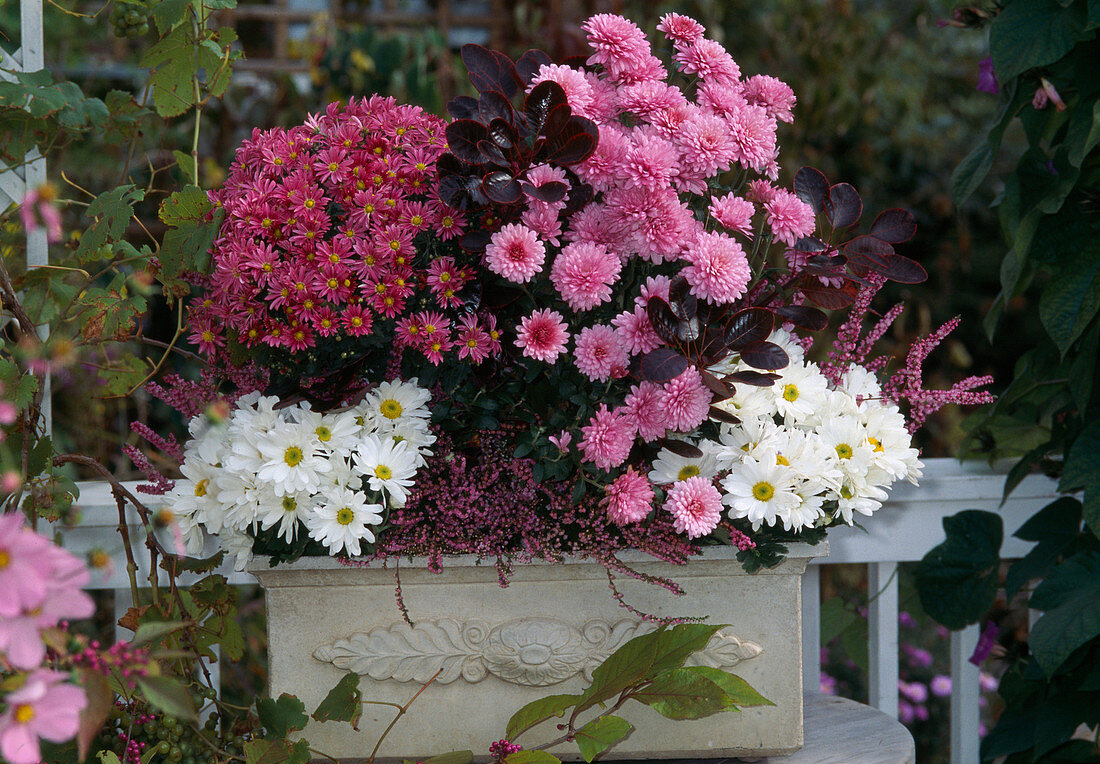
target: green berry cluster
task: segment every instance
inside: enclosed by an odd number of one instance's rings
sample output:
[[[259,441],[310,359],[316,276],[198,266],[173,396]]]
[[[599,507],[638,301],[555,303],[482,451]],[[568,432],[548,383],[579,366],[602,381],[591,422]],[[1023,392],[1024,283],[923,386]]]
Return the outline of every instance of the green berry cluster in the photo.
[[[149,31],[150,8],[148,4],[139,0],[114,0],[109,17],[115,35],[124,38],[135,38],[145,36]]]

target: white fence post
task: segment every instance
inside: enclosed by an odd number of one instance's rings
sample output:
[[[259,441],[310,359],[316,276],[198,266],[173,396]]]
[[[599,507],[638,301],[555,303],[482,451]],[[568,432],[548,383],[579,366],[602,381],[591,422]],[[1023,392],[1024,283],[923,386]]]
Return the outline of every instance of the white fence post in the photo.
[[[821,666],[820,655],[821,629],[820,606],[820,565],[814,564],[817,560],[811,560],[803,576],[801,586],[802,610],[802,660],[803,692],[817,693],[820,689]]]
[[[978,666],[968,661],[980,636],[980,627],[976,624],[950,634],[950,656],[952,687],[950,706],[951,720],[950,724],[951,764],[969,764],[979,761],[980,739],[979,734],[980,712],[980,672]]]
[[[897,718],[898,712],[899,650],[898,623],[898,587],[896,562],[875,562],[868,565],[869,623],[869,680],[870,704],[893,718]]]

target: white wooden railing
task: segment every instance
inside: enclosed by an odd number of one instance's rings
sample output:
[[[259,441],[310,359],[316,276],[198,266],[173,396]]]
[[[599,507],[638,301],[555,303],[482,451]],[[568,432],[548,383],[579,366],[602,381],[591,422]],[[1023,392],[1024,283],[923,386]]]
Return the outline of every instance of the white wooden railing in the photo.
[[[870,704],[895,717],[898,710],[899,650],[898,627],[898,563],[916,561],[944,538],[941,519],[968,508],[997,511],[1005,475],[982,464],[962,464],[950,459],[930,459],[920,486],[897,485],[887,505],[866,523],[867,532],[854,528],[833,529],[829,534],[830,556],[809,566],[803,582],[804,683],[808,690],[820,686],[820,566],[851,563],[867,565],[871,601],[869,611]],[[84,483],[77,504],[81,511],[81,525],[61,532],[65,546],[78,555],[98,548],[113,556],[114,568],[110,575],[93,577],[92,588],[117,590],[116,609],[121,616],[130,602],[126,563],[119,534],[117,509],[105,483]],[[951,634],[950,653],[952,686],[951,705],[951,764],[970,764],[979,760],[979,670],[967,660],[978,641],[977,625]],[[1005,541],[1001,555],[1006,558],[1023,557],[1030,545],[1011,536],[1030,516],[1056,496],[1054,481],[1037,475],[1024,480],[1000,511],[1004,519]],[[234,584],[254,583],[254,578],[225,566],[221,572]],[[142,538],[143,530],[132,512],[127,519],[133,538]],[[137,553],[139,584],[148,579],[147,562]]]

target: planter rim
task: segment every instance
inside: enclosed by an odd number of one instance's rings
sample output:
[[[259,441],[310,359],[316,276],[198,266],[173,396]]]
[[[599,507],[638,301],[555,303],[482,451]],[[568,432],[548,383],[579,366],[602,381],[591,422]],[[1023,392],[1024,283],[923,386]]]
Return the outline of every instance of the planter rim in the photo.
[[[272,567],[269,563],[270,556],[256,555],[246,568],[251,573],[274,573],[280,571],[344,571],[358,568],[377,570],[399,561],[403,569],[425,569],[429,567],[429,558],[423,556],[411,557],[391,557],[380,560],[356,561],[354,565],[346,565],[329,556],[302,557],[292,563]],[[788,550],[784,560],[796,560],[826,557],[829,553],[828,539],[814,545],[799,542],[787,544]],[[683,567],[688,568],[694,563],[709,561],[735,561],[738,550],[730,545],[704,547],[701,554],[690,557]],[[494,565],[494,558],[466,554],[443,556],[443,568],[486,568]],[[560,563],[539,559],[516,564],[517,569],[541,566],[558,568],[564,565],[582,565],[599,564],[595,558],[568,555]],[[627,564],[652,563],[672,564],[639,550],[625,550],[616,554],[616,558]]]

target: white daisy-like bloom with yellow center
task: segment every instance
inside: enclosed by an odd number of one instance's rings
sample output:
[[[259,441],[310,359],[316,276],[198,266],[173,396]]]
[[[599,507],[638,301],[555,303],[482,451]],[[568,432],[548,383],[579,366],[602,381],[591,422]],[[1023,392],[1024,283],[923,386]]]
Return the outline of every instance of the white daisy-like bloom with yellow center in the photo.
[[[289,542],[293,542],[296,536],[299,521],[305,521],[314,509],[315,504],[309,491],[292,492],[281,495],[266,487],[258,496],[257,519],[261,529],[267,530],[277,525],[277,535]]]
[[[419,420],[426,423],[431,413],[427,406],[431,397],[429,391],[416,385],[418,380],[414,379],[406,382],[398,380],[382,383],[368,394],[356,409],[364,421],[364,426],[371,430],[387,434],[411,420]]]
[[[920,474],[921,464],[918,458],[920,452],[911,446],[911,436],[906,427],[904,417],[895,405],[891,404],[870,409],[862,419],[866,429],[868,441],[872,448],[870,482],[886,485],[900,479],[913,479]]]
[[[232,471],[256,473],[263,464],[263,459],[258,448],[257,440],[259,436],[279,426],[284,420],[282,413],[273,407],[280,402],[275,396],[262,396],[258,393],[251,393],[238,399],[237,406],[230,417],[227,429],[227,452],[222,461],[225,466]]]
[[[242,471],[222,469],[214,480],[218,489],[218,499],[225,510],[224,526],[242,532],[256,522],[256,511],[263,484],[255,473]]]
[[[832,464],[839,468],[846,480],[854,482],[857,486],[865,483],[867,474],[872,462],[873,447],[868,438],[867,430],[856,416],[823,417],[823,422],[815,431],[820,439],[823,451]]]
[[[310,537],[325,545],[331,554],[344,553],[358,556],[361,552],[361,541],[374,542],[375,536],[368,526],[381,524],[384,506],[370,502],[366,494],[345,488],[336,488],[323,491],[317,496],[317,506],[307,519]]]
[[[280,496],[306,491],[311,493],[317,491],[324,477],[332,468],[313,428],[305,424],[285,422],[257,438],[257,446],[264,461],[257,473],[258,479],[270,484],[274,492]]]
[[[662,448],[652,463],[652,468],[648,475],[649,480],[654,484],[667,485],[682,481],[692,477],[699,476],[709,479],[715,477],[718,471],[718,466],[712,449],[699,449],[704,452],[698,457],[688,457],[679,455],[666,448]]]
[[[802,499],[795,491],[796,476],[790,468],[777,462],[774,452],[763,451],[759,452],[760,460],[750,458],[733,468],[720,482],[724,493],[722,500],[729,508],[729,516],[734,519],[745,518],[751,523],[754,530],[758,530],[763,524],[774,526],[802,503]]]
[[[818,414],[826,404],[827,381],[815,364],[793,363],[779,372],[780,376],[767,390],[773,393],[776,410],[788,425],[818,422]]]
[[[390,506],[399,507],[404,506],[409,489],[413,484],[413,478],[416,472],[416,458],[406,441],[396,441],[389,437],[381,437],[372,434],[365,437],[353,455],[354,466],[366,480],[372,490],[386,493]]]
[[[847,370],[842,378],[841,389],[855,399],[861,410],[872,410],[884,404],[881,386],[876,375],[862,366],[854,365]]]
[[[719,439],[714,450],[720,469],[727,469],[753,455],[758,448],[781,451],[786,441],[787,429],[775,424],[771,417],[744,419],[739,425],[725,424],[720,426]]]
[[[348,457],[357,446],[363,429],[354,413],[350,411],[323,414],[311,410],[307,402],[291,411],[291,415],[297,423],[302,424],[313,430],[321,450],[338,457]]]
[[[430,447],[437,440],[423,419],[409,419],[396,427],[387,436],[396,441],[403,441],[407,443],[412,454],[417,468],[423,467],[427,462],[427,457],[434,455]]]
[[[223,525],[225,513],[222,505],[218,499],[219,490],[215,481],[221,471],[218,467],[199,457],[198,448],[185,448],[185,459],[180,468],[183,478],[177,481],[167,496],[166,503],[177,516],[193,518],[195,523],[201,523],[212,533],[218,533]]]
[[[880,487],[864,483],[858,485],[853,481],[846,481],[838,493],[826,495],[827,500],[834,500],[838,503],[836,515],[849,525],[854,523],[854,513],[870,516],[881,507],[888,496],[887,492]]]

